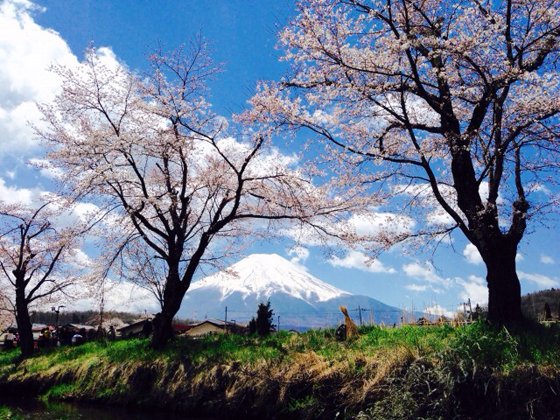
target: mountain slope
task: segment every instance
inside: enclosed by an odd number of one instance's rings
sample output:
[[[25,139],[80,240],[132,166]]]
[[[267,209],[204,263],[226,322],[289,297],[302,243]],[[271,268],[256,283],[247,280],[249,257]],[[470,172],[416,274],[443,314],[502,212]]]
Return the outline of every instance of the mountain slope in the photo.
[[[361,311],[363,323],[373,322],[392,324],[400,321],[401,311],[397,308],[386,305],[370,297],[351,294],[322,281],[299,266],[275,254],[253,254],[238,262],[225,270],[193,283],[185,298],[179,314],[180,318],[199,319],[213,318],[225,319],[227,306],[228,320],[245,323],[255,315],[258,304],[270,299],[276,322],[280,321],[281,329],[289,328],[304,329],[314,327],[337,326],[343,319],[339,309],[340,305],[348,306],[352,317],[358,322]]]
[[[276,254],[253,254],[234,264],[226,270],[207,277],[193,284],[189,293],[204,289],[212,289],[220,292],[222,301],[235,293],[239,293],[245,298],[255,294],[257,298],[265,299],[276,293],[283,293],[310,303],[323,301],[351,294],[320,280],[307,272],[302,268]]]

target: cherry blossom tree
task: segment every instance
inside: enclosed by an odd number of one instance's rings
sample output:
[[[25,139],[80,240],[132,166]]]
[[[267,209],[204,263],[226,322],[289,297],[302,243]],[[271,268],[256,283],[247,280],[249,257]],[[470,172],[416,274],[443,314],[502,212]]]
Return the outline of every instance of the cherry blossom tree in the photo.
[[[60,298],[78,279],[80,270],[71,265],[75,259],[76,247],[81,234],[77,227],[56,228],[53,221],[59,213],[60,207],[48,202],[36,207],[21,205],[11,205],[0,203],[0,283],[3,288],[3,310],[11,309],[16,319],[20,341],[22,357],[32,356],[34,345],[29,310],[32,305],[45,304],[51,299]]]
[[[40,133],[51,147],[49,158],[53,165],[64,169],[63,184],[73,196],[87,196],[103,209],[112,210],[106,221],[105,247],[113,252],[106,259],[129,277],[136,274],[137,280],[153,291],[161,304],[161,312],[155,316],[151,347],[161,349],[172,336],[172,321],[197,271],[234,251],[242,239],[250,239],[274,222],[290,220],[321,229],[320,221],[342,213],[352,205],[351,201],[331,198],[337,191],[314,185],[311,174],[296,166],[296,158],[282,154],[269,145],[266,133],[238,134],[238,139],[231,137],[232,131],[226,119],[213,113],[206,99],[205,81],[217,72],[208,55],[203,42],[196,43],[167,55],[157,53],[150,56],[151,72],[147,75],[136,75],[120,64],[108,61],[96,49],[87,51],[85,61],[79,69],[59,68],[58,73],[63,81],[62,91],[53,104],[41,107],[49,128]]]
[[[552,184],[558,174],[560,97],[559,93],[560,3],[554,0],[305,0],[298,3],[299,15],[280,33],[280,43],[285,49],[285,59],[293,64],[291,74],[278,83],[262,83],[251,102],[252,108],[242,117],[282,132],[304,128],[314,133],[311,137],[324,141],[333,163],[342,167],[349,182],[370,183],[371,192],[418,217],[424,207],[428,208],[425,221],[413,235],[438,235],[457,229],[478,249],[486,266],[489,295],[489,319],[496,322],[520,320],[520,285],[516,270],[515,256],[529,220],[558,204]]]
[[[0,330],[4,331],[5,328],[12,325],[14,320],[13,312],[14,312],[9,300],[4,292],[0,292]]]

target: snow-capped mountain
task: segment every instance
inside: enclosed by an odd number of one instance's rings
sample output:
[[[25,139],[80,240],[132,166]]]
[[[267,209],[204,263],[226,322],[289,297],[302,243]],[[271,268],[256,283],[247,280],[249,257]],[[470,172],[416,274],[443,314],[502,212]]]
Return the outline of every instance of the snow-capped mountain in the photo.
[[[253,254],[234,264],[225,270],[206,277],[192,284],[186,295],[178,317],[201,320],[206,318],[225,319],[227,306],[228,320],[245,323],[255,315],[259,303],[270,300],[275,317],[280,316],[281,328],[302,328],[336,326],[343,320],[339,309],[340,305],[348,306],[351,315],[358,320],[360,310],[364,324],[370,321],[392,323],[400,321],[401,311],[397,308],[391,307],[367,296],[354,295],[331,285],[310,274],[303,268],[276,254]]]
[[[220,302],[237,293],[241,294],[243,299],[254,296],[265,301],[273,295],[279,293],[283,293],[297,299],[300,299],[312,304],[351,294],[322,281],[310,274],[303,268],[291,262],[276,254],[253,254],[234,264],[226,270],[207,277],[193,284],[190,289],[189,294],[198,290],[211,289],[219,291],[221,295]]]

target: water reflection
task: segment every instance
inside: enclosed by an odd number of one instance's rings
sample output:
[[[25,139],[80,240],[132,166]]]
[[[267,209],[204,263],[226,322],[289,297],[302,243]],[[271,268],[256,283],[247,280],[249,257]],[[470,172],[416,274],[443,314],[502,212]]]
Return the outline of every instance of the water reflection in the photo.
[[[7,416],[14,419],[53,420],[125,420],[168,420],[189,419],[194,420],[194,418],[188,416],[154,410],[139,409],[135,408],[111,407],[102,407],[94,405],[56,402],[44,403],[38,400],[28,399],[4,398],[0,398],[0,418]]]

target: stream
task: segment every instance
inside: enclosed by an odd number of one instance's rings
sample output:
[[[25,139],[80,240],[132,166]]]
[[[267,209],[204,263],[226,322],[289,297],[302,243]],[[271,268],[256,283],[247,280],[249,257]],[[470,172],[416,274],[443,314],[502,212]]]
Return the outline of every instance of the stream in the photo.
[[[101,406],[97,405],[80,403],[54,402],[50,402],[46,403],[36,399],[12,398],[0,396],[0,418],[6,412],[10,414],[14,419],[69,420],[79,419],[84,420],[173,420],[183,419],[200,420],[200,417],[190,417],[184,414],[178,414],[150,409],[141,409],[132,407]]]

